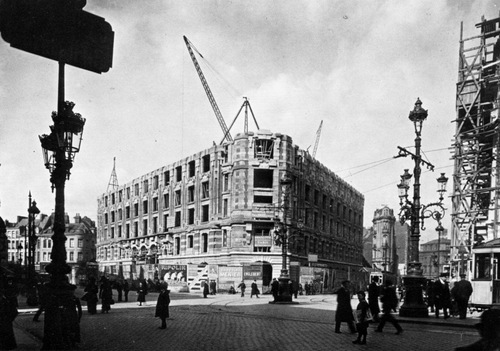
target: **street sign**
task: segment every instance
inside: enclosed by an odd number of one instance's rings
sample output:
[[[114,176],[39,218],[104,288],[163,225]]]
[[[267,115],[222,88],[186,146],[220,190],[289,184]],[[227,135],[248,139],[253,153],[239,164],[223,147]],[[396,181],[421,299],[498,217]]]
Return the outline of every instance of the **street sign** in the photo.
[[[33,54],[38,55],[83,69],[98,73],[107,72],[112,66],[114,35],[110,24],[106,22],[103,18],[82,10],[86,2],[82,0],[0,0],[0,32],[3,39],[13,47]]]

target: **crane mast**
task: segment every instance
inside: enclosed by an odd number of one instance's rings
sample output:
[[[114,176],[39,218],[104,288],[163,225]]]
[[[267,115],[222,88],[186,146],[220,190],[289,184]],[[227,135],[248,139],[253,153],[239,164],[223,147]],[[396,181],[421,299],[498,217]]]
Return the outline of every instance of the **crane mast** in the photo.
[[[323,124],[323,120],[321,120],[321,122],[316,134],[316,138],[315,145],[313,150],[312,157],[314,158],[316,154],[318,146],[321,133],[322,126]]]
[[[229,132],[229,130],[222,115],[213,95],[199,64],[194,54],[191,43],[186,36],[183,36],[186,46],[188,50],[193,63],[200,79],[207,96],[222,130],[224,134],[221,144],[225,140],[229,141],[233,141],[232,137]],[[195,49],[202,58],[203,56],[199,52]]]

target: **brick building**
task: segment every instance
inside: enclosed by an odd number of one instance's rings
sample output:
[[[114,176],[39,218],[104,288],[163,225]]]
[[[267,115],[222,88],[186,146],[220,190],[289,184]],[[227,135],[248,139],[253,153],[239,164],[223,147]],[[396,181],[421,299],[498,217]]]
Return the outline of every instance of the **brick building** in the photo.
[[[217,145],[186,158],[148,173],[125,184],[113,188],[98,198],[97,243],[97,256],[99,271],[133,280],[140,278],[163,279],[196,289],[202,280],[216,280],[221,290],[242,280],[257,280],[261,286],[267,286],[272,278],[279,276],[282,264],[282,248],[276,239],[275,227],[279,225],[285,228],[290,240],[286,253],[291,279],[302,282],[315,281],[322,283],[321,288],[332,289],[344,279],[359,280],[362,261],[362,231],[364,196],[292,142],[292,138],[286,135],[261,130],[236,135],[234,141]]]

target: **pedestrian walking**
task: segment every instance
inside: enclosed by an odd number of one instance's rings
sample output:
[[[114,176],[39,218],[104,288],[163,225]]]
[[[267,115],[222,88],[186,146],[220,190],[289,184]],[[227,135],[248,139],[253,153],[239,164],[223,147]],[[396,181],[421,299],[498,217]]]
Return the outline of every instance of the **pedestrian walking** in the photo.
[[[291,281],[292,283],[292,288],[293,294],[296,299],[298,298],[299,289],[299,285],[297,281]]]
[[[212,295],[216,295],[216,284],[215,280],[212,280],[210,283],[209,288],[210,286],[210,294]]]
[[[251,297],[250,295],[251,299],[253,295],[257,295],[256,296],[258,299],[259,297],[260,292],[257,285],[256,280],[254,280],[251,285]]]
[[[435,301],[434,284],[434,280],[432,279],[427,282],[427,287],[426,291],[427,297],[427,301],[428,307],[432,308],[431,309],[431,313],[435,313]]]
[[[17,295],[18,293],[14,283],[13,277],[8,277],[4,275],[0,279],[0,350],[12,350],[17,348],[17,343],[15,337],[13,326],[13,322],[18,314],[17,306],[18,307]]]
[[[90,277],[88,282],[85,288],[84,289],[85,294],[82,298],[87,304],[87,309],[88,313],[92,315],[97,313],[97,308],[98,296],[99,290],[96,283],[96,279],[94,277]]]
[[[120,280],[116,280],[114,283],[114,286],[117,292],[117,300],[118,302],[122,302],[123,288],[122,284],[121,284]]]
[[[145,283],[141,281],[140,283],[139,281],[139,286],[137,292],[137,301],[139,302],[139,306],[143,306],[142,305],[143,302],[145,305],[146,301],[147,289]]]
[[[341,283],[341,286],[337,292],[337,307],[335,319],[336,320],[335,329],[335,333],[341,333],[340,328],[342,322],[346,322],[351,332],[351,333],[355,333],[356,329],[354,325],[354,321],[353,312],[351,304],[351,294],[349,290],[350,283],[347,279]]]
[[[369,285],[368,290],[368,302],[371,314],[373,316],[373,320],[377,322],[379,321],[379,315],[380,311],[379,300],[380,292],[379,277],[375,275],[372,279],[372,281]]]
[[[383,314],[380,320],[379,324],[375,331],[378,332],[382,332],[386,322],[391,322],[396,329],[396,335],[402,334],[403,330],[396,319],[390,312],[397,307],[398,303],[398,299],[395,288],[393,285],[391,280],[386,280],[385,286],[381,294],[382,310]]]
[[[460,320],[461,319],[466,319],[467,309],[468,302],[473,290],[472,286],[470,282],[466,280],[466,274],[460,274],[461,280],[455,283],[451,291],[452,298],[456,301]]]
[[[446,279],[448,274],[442,273],[439,278],[434,284],[435,308],[435,314],[436,318],[439,318],[439,312],[442,308],[443,314],[445,319],[449,318],[449,309],[451,306],[451,296],[450,292],[449,285]]]
[[[159,317],[161,321],[161,325],[158,329],[166,329],[167,327],[166,323],[166,319],[169,318],[170,290],[168,290],[168,284],[165,282],[160,283],[160,290],[156,306],[155,317]]]
[[[241,281],[241,282],[238,286],[237,288],[239,288],[241,292],[241,297],[244,297],[246,286],[244,282],[245,281]]]
[[[124,297],[125,302],[128,302],[128,294],[130,289],[129,285],[128,280],[125,279],[123,283],[123,287]]]
[[[359,302],[356,309],[356,327],[358,334],[358,338],[352,342],[355,344],[366,344],[366,340],[369,323],[371,319],[370,306],[366,300],[365,291],[358,291],[357,296]]]
[[[271,292],[273,296],[274,302],[277,302],[278,298],[279,288],[279,283],[276,278],[273,278],[273,280],[271,284]]]
[[[111,306],[114,302],[113,300],[113,296],[111,284],[108,278],[104,276],[102,276],[100,280],[101,283],[99,291],[99,298],[101,298],[101,313],[109,313]]]
[[[476,326],[479,332],[481,339],[474,343],[470,345],[463,347],[459,347],[454,350],[457,351],[496,351],[500,349],[500,309],[491,308],[487,310],[482,313],[480,323],[477,323]]]
[[[204,281],[202,282],[203,286],[203,297],[206,298],[207,298],[207,297],[209,293],[209,285],[207,281]]]

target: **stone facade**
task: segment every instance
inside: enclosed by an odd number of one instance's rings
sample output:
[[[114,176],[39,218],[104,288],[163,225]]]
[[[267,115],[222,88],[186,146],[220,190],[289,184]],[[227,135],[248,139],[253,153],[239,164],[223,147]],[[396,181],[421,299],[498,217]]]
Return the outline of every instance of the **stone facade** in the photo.
[[[213,146],[196,154],[148,173],[101,195],[98,199],[97,244],[97,259],[102,272],[133,277],[139,270],[148,278],[163,265],[182,265],[245,266],[259,263],[271,267],[267,274],[278,277],[282,266],[282,247],[276,239],[275,227],[279,226],[286,231],[289,245],[286,249],[287,268],[312,266],[324,269],[324,285],[328,290],[341,279],[356,279],[362,263],[362,231],[364,196],[292,142],[292,138],[286,135],[261,130],[236,135],[233,142]]]
[[[423,274],[427,279],[434,279],[439,276],[440,273],[449,272],[450,264],[450,248],[451,240],[447,236],[448,231],[445,229],[442,233],[440,238],[429,241],[420,245],[420,253],[419,257],[422,264]]]
[[[96,233],[95,222],[90,219],[86,216],[82,217],[77,213],[72,224],[70,221],[69,216],[65,215],[65,221],[66,229],[64,233],[67,239],[65,243],[66,255],[66,262],[71,268],[71,272],[69,278],[71,283],[78,284],[80,280],[85,280],[87,262],[91,262],[96,260],[95,244],[96,244]],[[45,267],[51,262],[51,258],[53,227],[54,213],[52,215],[44,218],[40,223],[37,243],[35,253],[35,270],[42,273],[45,273]]]

